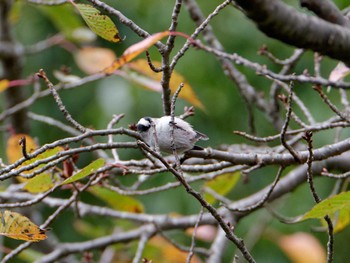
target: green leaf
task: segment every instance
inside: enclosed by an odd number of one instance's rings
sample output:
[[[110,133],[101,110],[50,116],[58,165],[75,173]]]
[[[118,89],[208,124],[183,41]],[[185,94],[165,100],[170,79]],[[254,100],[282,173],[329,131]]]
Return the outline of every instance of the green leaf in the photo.
[[[332,215],[336,212],[340,210],[341,211],[350,211],[350,192],[348,191],[349,192],[344,192],[324,200],[317,204],[308,212],[302,217],[302,221],[303,220],[314,218],[322,218],[326,216],[327,215]]]
[[[23,261],[31,263],[37,260],[43,256],[46,255],[42,253],[30,248],[28,248],[24,250],[18,255],[19,259],[21,259]]]
[[[107,224],[96,224],[88,222],[85,220],[75,220],[73,224],[74,228],[74,230],[83,235],[90,238],[97,238],[106,235],[110,233],[111,227]]]
[[[52,178],[52,175],[49,173],[43,173],[38,175],[33,178],[29,179],[25,185],[23,186],[25,187],[22,188],[31,193],[38,193],[45,192],[52,188],[55,184],[55,178]]]
[[[85,167],[81,170],[64,181],[63,180],[62,185],[68,184],[79,180],[97,171],[97,170],[105,165],[105,160],[101,158],[94,161]]]
[[[343,209],[341,210],[340,210],[338,215],[337,215],[333,221],[335,225],[334,226],[334,233],[337,233],[341,231],[345,228],[350,224],[350,209]]]
[[[73,4],[79,11],[82,17],[87,24],[93,32],[94,32],[101,37],[107,40],[115,43],[120,41],[121,39],[118,30],[113,22],[108,16],[104,15],[101,14],[99,10],[95,9],[93,6],[85,4],[77,4],[73,3]]]
[[[94,186],[89,188],[89,192],[91,193],[108,204],[113,208],[120,211],[124,211],[136,213],[140,213],[144,211],[144,208],[142,203],[141,203],[137,200],[131,197],[127,196],[121,195],[111,190],[98,186]]]
[[[50,6],[40,6],[38,7],[40,11],[46,15],[51,21],[57,29],[69,39],[71,39],[73,36],[74,31],[81,28],[85,26],[83,22],[78,15],[74,11],[69,4],[62,4],[64,5]]]
[[[330,215],[333,225],[333,232],[336,233],[340,232],[346,228],[350,223],[350,209],[342,209],[332,215]],[[327,227],[328,226],[326,221],[322,219],[320,221],[323,227],[326,229]]]
[[[240,173],[238,172],[234,172],[236,173],[229,173],[223,174],[208,182],[204,184],[204,186],[210,188],[220,195],[225,196],[228,192],[232,190],[232,189],[237,183],[240,177]],[[213,196],[208,193],[204,193],[204,199],[211,204],[215,202],[216,200]]]

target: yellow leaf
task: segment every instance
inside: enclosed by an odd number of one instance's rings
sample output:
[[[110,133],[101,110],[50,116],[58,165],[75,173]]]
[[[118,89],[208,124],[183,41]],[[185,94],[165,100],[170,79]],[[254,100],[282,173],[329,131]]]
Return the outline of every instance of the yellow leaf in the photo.
[[[121,211],[125,211],[135,213],[142,213],[144,210],[143,204],[138,201],[138,200],[128,196],[121,195],[115,192],[105,188],[103,188],[99,186],[94,186],[89,188],[89,192],[107,203],[112,207],[117,210]]]
[[[112,20],[108,16],[104,15],[101,14],[99,10],[90,5],[84,4],[75,4],[73,1],[72,3],[79,11],[82,17],[87,24],[93,32],[94,32],[101,37],[109,41],[116,43],[120,41],[121,39],[118,30]]]
[[[12,212],[7,210],[0,212],[0,234],[14,239],[36,242],[43,240],[47,238],[46,234],[46,230],[41,229],[36,225],[32,221],[26,217],[16,212]]]
[[[145,249],[145,255],[144,257],[150,260],[156,260],[156,262],[179,263],[187,262],[186,261],[188,256],[188,252],[181,251],[181,250],[177,248],[172,244],[170,244],[167,240],[162,237],[158,236],[154,236],[150,241],[148,246],[155,248],[153,249]],[[198,256],[194,255],[191,260],[191,263],[200,263],[202,262]]]
[[[103,70],[112,64],[116,59],[116,57],[113,51],[109,49],[105,48],[93,47],[84,47],[77,52],[74,57],[77,64],[80,69],[84,72],[88,74],[92,74],[97,73]]]
[[[4,80],[0,80],[0,93],[7,89],[9,86],[10,81],[6,79],[2,79]]]
[[[210,188],[220,195],[225,196],[228,192],[232,190],[232,189],[237,183],[240,177],[240,173],[238,172],[234,172],[236,173],[229,173],[223,174],[210,181],[206,182],[204,186]],[[204,193],[204,198],[207,202],[212,203],[216,200],[213,196],[208,193]]]
[[[119,58],[110,66],[103,71],[107,74],[112,74],[113,72],[121,67],[130,61],[141,53],[145,51],[157,42],[166,36],[167,36],[171,33],[168,31],[163,31],[165,32],[160,32],[152,35],[141,41],[131,46],[124,51],[123,55]]]
[[[7,142],[7,146],[6,151],[8,162],[11,164],[15,162],[23,157],[22,146],[18,142],[24,137],[26,140],[26,147],[27,153],[31,153],[33,151],[38,147],[33,138],[26,134],[16,134],[9,137]],[[52,149],[49,149],[35,157],[25,161],[17,168],[23,167],[42,159],[47,158],[54,155],[63,150],[63,147],[56,147]],[[23,174],[27,174],[31,173],[35,170],[43,166],[45,164],[42,164],[33,169],[29,170],[23,172]],[[16,179],[21,182],[26,182],[29,180],[20,176],[17,176]]]
[[[350,223],[350,207],[346,207],[346,208],[340,210],[332,214],[328,214],[331,219],[333,223],[333,232],[336,233],[343,231]],[[320,219],[320,222],[322,226],[326,229],[328,226],[327,222],[324,219]]]
[[[19,143],[23,136],[26,140],[26,146],[27,152],[31,152],[37,148],[37,144],[35,142],[33,138],[26,134],[13,134],[15,135],[11,135],[7,141],[6,153],[8,161],[11,164],[15,162],[23,157],[22,148],[22,147]],[[28,180],[24,178],[19,176],[15,178],[20,182],[24,182]]]
[[[146,88],[154,91],[161,92],[162,90],[160,83],[163,74],[154,72],[149,66],[147,60],[143,59],[139,59],[135,61],[128,64],[127,68],[132,70],[140,75],[136,75],[132,72],[126,70],[126,77],[131,80],[141,85]],[[170,85],[171,93],[174,94],[178,88],[181,83],[184,83],[184,88],[180,91],[179,97],[187,101],[193,105],[203,110],[204,110],[204,107],[200,100],[199,100],[190,84],[188,83],[182,75],[175,71],[173,71],[170,81]],[[160,67],[161,63],[157,61],[152,61],[155,67]]]
[[[35,157],[25,161],[20,167],[29,165],[37,161],[48,158],[49,157],[53,156],[58,153],[58,152],[63,150],[63,148],[61,147],[54,147],[56,148],[46,150],[46,151],[40,154]],[[31,173],[37,169],[42,167],[46,164],[41,164],[37,166],[38,167],[26,171],[22,173],[27,174]]]
[[[340,210],[336,217],[335,216],[336,220],[334,220],[334,233],[336,233],[340,232],[347,227],[350,223],[350,213],[349,209],[342,209],[344,210]],[[324,222],[324,220],[321,221]]]
[[[38,193],[45,192],[52,188],[55,184],[54,178],[52,178],[52,175],[48,173],[37,174],[34,178],[29,179],[25,185],[24,185],[23,189],[31,193]]]
[[[311,235],[306,233],[294,233],[296,234],[282,236],[278,241],[278,243],[281,248],[292,261],[294,263],[326,263],[326,253],[324,249],[317,239]]]
[[[28,153],[29,153],[37,148],[37,144],[35,142],[33,138],[26,134],[15,134],[10,136],[7,142],[7,146],[6,151],[8,162],[11,164],[23,157],[21,144],[20,146],[19,142],[24,136],[26,140],[26,148]]]

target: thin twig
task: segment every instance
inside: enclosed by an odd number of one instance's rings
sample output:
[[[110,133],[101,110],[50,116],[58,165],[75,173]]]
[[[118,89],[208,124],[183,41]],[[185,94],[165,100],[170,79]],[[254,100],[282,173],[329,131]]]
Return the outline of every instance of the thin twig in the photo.
[[[99,0],[87,0],[90,2],[95,6],[100,8],[102,9],[109,14],[118,18],[119,21],[123,24],[128,27],[138,35],[143,38],[146,38],[150,36],[150,34],[139,26],[133,21],[124,15],[123,13],[107,4]],[[165,48],[165,46],[162,42],[158,41],[155,45],[159,50],[161,50]]]
[[[27,99],[21,102],[16,104],[9,108],[8,108],[0,114],[0,121],[1,121],[10,116],[32,105],[40,96],[40,87],[39,78],[35,76],[34,77],[34,82],[33,87],[34,85],[34,91],[32,95]]]
[[[46,75],[45,71],[42,68],[37,75],[38,76],[44,79],[45,82],[47,86],[50,90],[60,110],[64,115],[67,121],[72,124],[74,128],[83,133],[84,133],[88,130],[85,127],[80,124],[75,120],[73,118],[69,112],[68,112],[63,103],[59,95],[55,89],[53,84],[50,81]]]
[[[139,241],[137,250],[133,259],[132,263],[139,263],[140,261],[142,256],[142,252],[143,252],[147,243],[147,242],[154,233],[152,233],[144,232],[141,236]]]
[[[215,263],[222,262],[222,258],[225,251],[225,249],[227,246],[228,240],[225,235],[225,232],[220,228],[218,228],[217,233],[215,239],[211,245],[210,250],[210,254],[207,259],[206,262],[207,263]]]
[[[343,120],[347,122],[350,122],[350,118],[344,113],[339,111],[337,108],[329,99],[324,93],[322,90],[322,87],[318,85],[315,85],[314,88],[314,90],[318,92],[318,93],[321,97],[325,103],[325,104],[329,106],[329,108]]]
[[[19,141],[19,145],[21,146],[22,150],[22,154],[25,159],[30,159],[30,158],[27,152],[26,139],[26,138],[24,135]]]
[[[111,121],[109,123],[108,122],[107,129],[112,129],[114,125],[120,121],[124,116],[124,114],[120,114],[118,115],[114,115]],[[117,162],[120,160],[119,157],[118,153],[116,149],[112,149],[112,154],[114,158],[114,161]],[[108,135],[108,143],[113,143],[113,137],[112,135]]]
[[[290,84],[290,90],[288,98],[288,110],[286,114],[286,119],[281,132],[281,137],[280,137],[282,145],[289,151],[294,158],[296,162],[301,163],[300,157],[298,153],[286,142],[286,132],[288,128],[289,123],[291,114],[292,112],[293,92],[293,89],[294,85],[292,81]]]
[[[162,72],[162,68],[161,67],[159,68],[155,67],[152,62],[150,55],[148,51],[144,52],[146,53],[146,56],[149,67],[155,72],[157,73]]]
[[[308,76],[304,74],[299,75],[293,74],[282,74],[276,73],[270,70],[264,65],[254,62],[250,61],[247,59],[241,56],[236,53],[232,54],[233,53],[227,53],[221,50],[207,46],[199,42],[194,42],[192,40],[192,44],[195,43],[196,47],[197,47],[205,51],[213,54],[221,59],[228,59],[235,62],[236,64],[245,66],[247,68],[252,70],[258,74],[264,76],[277,80],[285,82],[289,82],[291,81],[301,83],[305,83],[318,85],[325,86],[330,86],[335,88],[350,89],[350,83],[345,82],[340,80],[336,81],[329,80],[325,78],[321,77]]]
[[[194,228],[191,240],[191,245],[189,253],[187,258],[186,263],[190,263],[192,258],[194,254],[195,242],[196,236],[196,232],[198,228],[200,222],[203,215],[204,211],[203,207],[201,207],[200,213],[199,213],[197,222],[196,223],[194,227]]]
[[[78,142],[90,137],[99,136],[105,136],[111,134],[125,134],[133,137],[139,139],[140,135],[136,132],[127,129],[121,128],[116,129],[108,130],[95,130],[97,131],[89,130],[88,132],[72,137],[65,138],[61,140],[58,140],[52,143],[45,144],[45,145],[30,153],[31,157],[33,158],[46,151],[50,149],[54,149],[58,146],[63,146],[71,143]],[[0,175],[7,173],[21,165],[27,159],[21,158],[16,162],[1,169],[0,170]],[[113,148],[113,145],[117,146],[120,143],[115,143],[113,144],[106,144],[102,148],[106,147],[109,148]],[[92,150],[100,147],[92,144]],[[33,168],[37,167],[35,163],[31,164]],[[44,163],[43,159],[38,161],[41,163]],[[66,152],[68,155],[74,152]],[[47,158],[45,160],[53,160]],[[130,144],[128,142],[126,145]],[[129,145],[129,146],[134,147],[130,145]],[[48,157],[51,158],[53,157]]]
[[[242,212],[253,211],[262,206],[268,201],[276,186],[279,181],[281,176],[284,169],[284,167],[282,166],[280,166],[274,181],[264,196],[260,201],[255,204],[248,207],[242,208],[231,208],[230,206],[226,207],[231,211]]]
[[[321,199],[317,193],[314,184],[313,179],[312,164],[314,160],[313,155],[313,145],[312,134],[310,131],[309,133],[305,133],[304,137],[308,144],[309,157],[308,158],[307,163],[308,167],[307,172],[307,178],[312,195],[316,203],[322,202],[321,201]],[[332,263],[333,261],[334,244],[333,225],[331,218],[327,215],[324,218],[327,224],[328,228],[328,232],[327,253],[327,263]]]
[[[0,208],[2,209],[7,208],[13,208],[28,207],[38,203],[48,196],[61,186],[60,184],[56,184],[56,185],[47,191],[43,193],[39,194],[32,199],[27,201],[22,202],[8,203],[4,203],[0,204]]]
[[[211,188],[209,187],[204,187],[203,186],[202,191],[211,195],[212,196],[221,203],[227,205],[229,205],[232,201],[229,199],[219,194]]]
[[[180,244],[171,238],[163,232],[163,230],[158,227],[158,234],[161,236],[173,246],[177,249],[184,252],[190,252],[190,247],[185,246]],[[209,252],[207,249],[203,248],[195,247],[194,250],[194,252],[205,256],[209,256]],[[195,223],[198,221],[198,216],[197,219]]]
[[[184,83],[181,83],[172,98],[171,103],[171,146],[173,153],[175,157],[177,169],[180,171],[180,160],[178,155],[177,150],[175,143],[175,133],[174,135],[175,129],[175,107],[177,98],[179,94],[184,86]]]
[[[344,179],[350,177],[350,171],[349,171],[345,173],[339,174],[335,174],[323,171],[322,173],[321,171],[321,175],[324,176],[331,178],[340,179]]]
[[[227,0],[223,2],[223,3],[216,7],[216,9],[212,12],[210,14],[196,29],[194,32],[186,42],[184,45],[178,52],[174,57],[171,63],[170,68],[174,68],[178,61],[185,53],[193,43],[193,40],[197,38],[200,33],[207,27],[209,23],[215,16],[219,14],[219,12],[227,6],[233,1],[231,0]]]

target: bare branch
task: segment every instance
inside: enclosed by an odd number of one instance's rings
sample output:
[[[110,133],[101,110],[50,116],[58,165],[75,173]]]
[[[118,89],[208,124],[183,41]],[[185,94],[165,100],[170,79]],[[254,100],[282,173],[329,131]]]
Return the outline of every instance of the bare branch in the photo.
[[[45,82],[47,86],[50,90],[60,110],[64,115],[67,121],[71,123],[77,130],[83,133],[86,132],[86,128],[84,127],[75,120],[73,119],[71,115],[67,110],[57,92],[54,88],[54,86],[47,77],[45,72],[41,69],[37,75],[38,76],[44,79]]]
[[[319,17],[329,22],[347,27],[350,27],[350,23],[342,14],[337,7],[332,1],[328,0],[300,0],[300,5],[303,7],[307,8],[312,11]]]
[[[234,0],[245,12],[245,14],[256,23],[259,29],[267,35],[299,48],[310,49],[344,62],[350,64],[350,33],[350,29],[334,24],[327,22],[320,18],[314,17],[298,12],[291,7],[278,0],[255,0],[251,1],[239,0]]]
[[[301,162],[300,157],[296,151],[286,142],[286,132],[288,128],[289,123],[291,114],[292,112],[293,92],[293,87],[294,85],[291,81],[290,86],[290,90],[287,103],[288,103],[288,110],[286,114],[286,119],[284,124],[282,128],[281,135],[281,142],[284,147],[289,151],[294,158],[296,162]]]
[[[203,207],[202,207],[199,214],[198,219],[198,221],[196,222],[192,236],[191,242],[191,246],[190,251],[187,258],[186,263],[190,263],[192,258],[194,254],[195,243],[196,233],[196,232],[198,228],[198,226],[201,220],[203,213],[204,212]]]

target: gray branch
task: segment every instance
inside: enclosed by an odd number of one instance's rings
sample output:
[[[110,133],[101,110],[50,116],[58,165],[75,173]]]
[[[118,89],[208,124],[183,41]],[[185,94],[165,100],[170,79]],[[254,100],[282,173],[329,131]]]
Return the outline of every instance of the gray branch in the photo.
[[[300,12],[278,0],[234,0],[244,11],[246,16],[255,22],[259,29],[268,36],[276,39],[288,44],[299,48],[310,49],[318,52],[322,54],[341,61],[349,65],[350,63],[350,29],[346,27],[328,22],[320,18],[308,15]]]

